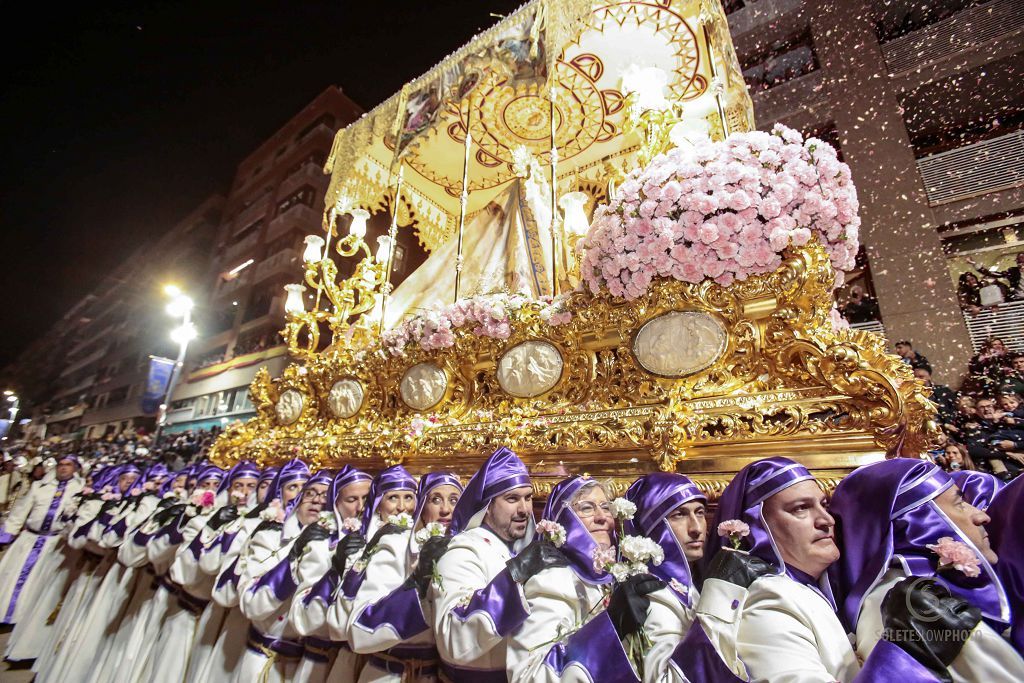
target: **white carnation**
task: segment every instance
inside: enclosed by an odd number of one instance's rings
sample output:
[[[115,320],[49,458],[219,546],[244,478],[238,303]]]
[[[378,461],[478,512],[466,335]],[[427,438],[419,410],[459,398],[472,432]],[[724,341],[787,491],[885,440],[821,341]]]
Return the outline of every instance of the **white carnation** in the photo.
[[[631,520],[637,511],[636,505],[627,499],[621,497],[614,499],[611,503],[612,513],[616,519],[625,520]]]

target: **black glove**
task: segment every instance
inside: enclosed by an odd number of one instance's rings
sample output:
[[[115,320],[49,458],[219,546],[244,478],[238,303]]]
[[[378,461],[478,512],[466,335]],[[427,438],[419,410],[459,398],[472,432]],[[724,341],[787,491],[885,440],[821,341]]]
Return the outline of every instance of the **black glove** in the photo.
[[[891,588],[882,600],[883,637],[905,651],[942,681],[947,682],[952,680],[947,668],[960,652],[973,630],[981,620],[981,611],[961,598],[951,595],[947,588],[933,579],[913,576],[903,579]]]
[[[247,513],[246,513],[245,517],[248,519],[252,519],[259,518],[261,513],[268,507],[269,502],[264,502],[257,505]]]
[[[206,526],[213,530],[219,529],[229,522],[238,519],[240,513],[237,507],[233,505],[226,505],[217,510],[209,519]]]
[[[252,535],[254,535],[264,530],[271,530],[280,532],[283,528],[283,523],[272,520],[264,520],[255,528]]]
[[[421,547],[416,566],[406,583],[407,586],[415,586],[421,599],[425,598],[433,576],[435,565],[447,550],[452,538],[446,535],[430,537]]]
[[[109,500],[103,502],[99,511],[98,516],[108,511],[117,505],[122,501],[118,500]]]
[[[371,549],[377,546],[383,537],[390,534],[399,533],[403,531],[403,527],[390,523],[388,523],[379,528],[378,530],[369,542],[366,543],[366,546]]]
[[[506,564],[511,576],[517,583],[524,584],[530,578],[547,568],[568,566],[568,560],[562,552],[548,541],[541,539],[535,539],[517,555],[509,560]]]
[[[179,517],[185,510],[187,504],[179,503],[168,507],[154,515],[152,521],[156,524],[158,528],[162,528],[172,521]]]
[[[706,578],[722,580],[747,589],[758,578],[762,576],[777,573],[775,567],[757,556],[723,548],[716,553],[709,566]]]
[[[665,582],[649,574],[641,574],[628,577],[625,581],[616,585],[613,591],[607,608],[607,612],[620,639],[624,639],[629,635],[639,632],[646,620],[650,602],[649,594],[666,586]]]
[[[290,561],[297,561],[302,555],[310,542],[316,540],[324,540],[330,538],[330,532],[325,529],[317,523],[313,522],[305,526],[297,537],[289,551],[288,556]]]
[[[355,533],[350,533],[340,540],[335,549],[335,553],[332,559],[332,566],[337,572],[340,577],[344,577],[347,561],[366,546],[366,540],[361,534]]]

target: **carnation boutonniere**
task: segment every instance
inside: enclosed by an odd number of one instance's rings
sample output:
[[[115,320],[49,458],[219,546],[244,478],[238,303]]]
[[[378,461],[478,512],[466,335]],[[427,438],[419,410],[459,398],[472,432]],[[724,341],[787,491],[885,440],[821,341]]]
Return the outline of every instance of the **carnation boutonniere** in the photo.
[[[412,517],[407,513],[402,513],[389,516],[387,522],[396,526],[397,526],[403,530],[411,529],[413,525]]]
[[[950,537],[941,537],[936,544],[927,544],[926,547],[936,553],[939,558],[938,570],[951,569],[958,570],[968,577],[976,577],[980,575],[980,561],[977,555],[969,546]]]
[[[736,519],[722,521],[718,526],[718,535],[723,538],[728,538],[731,545],[734,550],[739,550],[742,543],[742,539],[750,534],[750,528],[748,524]]]
[[[283,523],[285,516],[284,510],[279,500],[275,498],[260,513],[260,519],[264,521]]]
[[[566,531],[562,525],[556,522],[549,520],[543,519],[536,524],[536,533],[556,547],[561,547],[566,542],[567,536]]]
[[[415,539],[421,546],[432,537],[444,536],[448,529],[442,524],[438,522],[431,522],[415,533]]]
[[[362,529],[362,523],[360,519],[356,517],[351,517],[343,519],[341,529],[347,533],[359,533]]]
[[[338,526],[333,512],[329,511],[322,511],[318,517],[316,523],[329,532],[333,533],[337,531]]]

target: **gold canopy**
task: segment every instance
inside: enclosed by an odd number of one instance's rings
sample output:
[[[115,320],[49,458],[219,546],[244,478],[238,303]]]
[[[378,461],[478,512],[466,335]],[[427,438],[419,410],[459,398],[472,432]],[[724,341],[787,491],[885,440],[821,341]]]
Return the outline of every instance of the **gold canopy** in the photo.
[[[513,150],[526,147],[544,166],[550,168],[552,109],[558,177],[563,183],[605,185],[610,175],[634,168],[641,132],[631,132],[623,75],[638,67],[658,69],[666,75],[667,99],[681,103],[683,119],[706,119],[713,135],[753,128],[753,111],[728,32],[727,22],[718,0],[660,0],[613,2],[582,0],[533,0],[478,36],[338,134],[324,170],[333,176],[326,197],[327,207],[379,209],[394,190],[399,164],[405,168],[399,206],[415,215],[400,217],[402,226],[414,220],[420,242],[431,251],[453,236],[459,224],[466,131],[471,135],[467,212],[470,220],[515,181]]]

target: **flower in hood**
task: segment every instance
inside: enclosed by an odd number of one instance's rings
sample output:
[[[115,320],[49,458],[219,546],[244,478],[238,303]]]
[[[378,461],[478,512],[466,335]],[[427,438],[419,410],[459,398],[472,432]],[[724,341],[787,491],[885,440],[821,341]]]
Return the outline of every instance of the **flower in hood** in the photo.
[[[536,533],[544,537],[556,547],[561,547],[567,541],[567,534],[565,528],[560,524],[551,520],[542,519],[536,525]]]
[[[206,490],[194,492],[190,499],[191,504],[204,509],[211,508],[215,502],[215,495],[213,491]]]
[[[936,544],[927,544],[926,547],[936,553],[939,558],[939,570],[951,568],[958,570],[968,577],[976,577],[980,575],[980,562],[978,556],[969,546],[950,537],[941,537]]]
[[[425,527],[416,532],[415,537],[416,541],[421,545],[431,538],[445,535],[447,531],[447,527],[439,522],[431,522],[423,526]]]
[[[260,519],[264,521],[283,523],[285,518],[285,513],[279,499],[274,498],[260,513]]]
[[[724,538],[728,538],[734,549],[739,549],[741,541],[740,539],[749,535],[750,531],[749,525],[737,519],[731,519],[721,522],[718,526],[718,535]]]
[[[402,512],[396,515],[389,515],[387,522],[390,524],[396,525],[402,529],[409,529],[412,527],[413,523],[412,517],[407,513]]]

